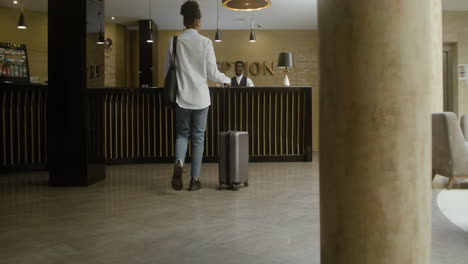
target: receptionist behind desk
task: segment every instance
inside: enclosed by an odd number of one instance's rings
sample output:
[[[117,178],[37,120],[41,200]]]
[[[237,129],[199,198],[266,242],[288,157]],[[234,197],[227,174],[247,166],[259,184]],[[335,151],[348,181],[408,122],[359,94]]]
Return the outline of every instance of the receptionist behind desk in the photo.
[[[235,70],[236,76],[234,76],[231,80],[231,86],[244,86],[253,87],[254,85],[253,81],[249,78],[248,77],[243,75],[244,65],[245,64],[241,61],[237,61],[235,64]]]

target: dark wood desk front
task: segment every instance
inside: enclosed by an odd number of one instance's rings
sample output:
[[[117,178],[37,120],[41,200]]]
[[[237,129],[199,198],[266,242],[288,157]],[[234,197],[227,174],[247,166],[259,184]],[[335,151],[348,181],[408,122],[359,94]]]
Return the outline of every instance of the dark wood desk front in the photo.
[[[218,162],[219,132],[227,130],[241,130],[249,132],[249,161],[312,161],[312,126],[311,87],[274,87],[224,88],[210,87],[211,103],[207,124],[204,162]],[[174,112],[161,104],[162,88],[140,88],[136,89],[118,88],[88,89],[90,128],[90,143],[89,154],[92,159],[99,160],[103,159],[109,164],[160,162],[172,162],[174,155],[175,127]],[[0,84],[0,171],[22,169],[45,168],[47,163],[46,121],[47,86]]]

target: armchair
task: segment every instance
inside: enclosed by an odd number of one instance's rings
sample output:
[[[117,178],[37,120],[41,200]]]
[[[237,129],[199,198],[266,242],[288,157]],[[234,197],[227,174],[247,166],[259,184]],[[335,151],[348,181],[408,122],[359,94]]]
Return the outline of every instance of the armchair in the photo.
[[[438,174],[444,176],[449,177],[449,181],[447,189],[451,189],[453,185],[455,178],[468,178],[468,142],[466,142],[459,125],[458,120],[455,114],[450,112],[444,112],[440,113],[432,113],[432,180]]]
[[[468,115],[466,114],[465,114],[461,117],[460,122],[460,124],[465,141],[467,141],[468,143]]]

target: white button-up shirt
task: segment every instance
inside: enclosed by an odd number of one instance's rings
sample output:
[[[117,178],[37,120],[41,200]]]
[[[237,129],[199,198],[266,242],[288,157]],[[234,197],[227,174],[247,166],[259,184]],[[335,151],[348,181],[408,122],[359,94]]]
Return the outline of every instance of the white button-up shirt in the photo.
[[[246,77],[247,81],[246,79],[247,85],[249,87],[253,87],[254,85],[253,81],[248,77],[246,75]],[[244,75],[242,74],[239,76],[236,75],[235,77],[238,84],[240,85],[241,82]]]
[[[194,29],[186,29],[183,33],[178,36],[177,42],[176,67],[178,86],[178,92],[176,100],[177,104],[182,108],[189,109],[204,109],[210,105],[210,97],[208,85],[208,79],[222,83],[231,83],[231,79],[224,74],[218,71],[213,45],[211,40],[201,35]],[[173,37],[169,42],[165,59],[164,72],[166,75],[170,65],[170,61],[172,54]]]

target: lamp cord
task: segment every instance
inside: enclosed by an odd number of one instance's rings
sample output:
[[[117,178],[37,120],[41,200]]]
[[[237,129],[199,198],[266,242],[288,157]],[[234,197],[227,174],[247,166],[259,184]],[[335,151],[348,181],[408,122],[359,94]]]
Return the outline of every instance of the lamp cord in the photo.
[[[102,21],[101,14],[102,16],[101,7],[102,9],[101,4],[100,2],[99,7],[98,16],[99,22],[99,26],[100,28],[99,30],[101,33],[102,29]]]
[[[251,11],[251,29],[253,29],[254,25],[253,11]]]
[[[151,21],[151,0],[149,0],[149,18]]]
[[[152,23],[151,8],[151,0],[149,0],[149,30],[152,31]]]

